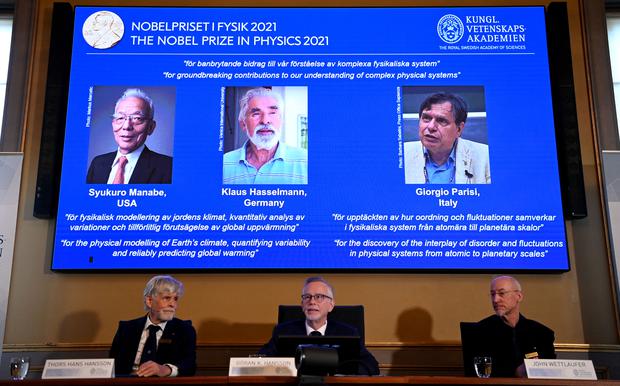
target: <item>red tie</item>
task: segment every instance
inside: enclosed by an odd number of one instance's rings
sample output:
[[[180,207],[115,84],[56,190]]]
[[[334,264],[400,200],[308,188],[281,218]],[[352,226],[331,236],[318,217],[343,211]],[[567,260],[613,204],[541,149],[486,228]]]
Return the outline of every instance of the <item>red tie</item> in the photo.
[[[125,156],[121,156],[118,161],[118,168],[115,177],[113,181],[113,184],[124,184],[124,178],[125,166],[128,161],[126,157]]]

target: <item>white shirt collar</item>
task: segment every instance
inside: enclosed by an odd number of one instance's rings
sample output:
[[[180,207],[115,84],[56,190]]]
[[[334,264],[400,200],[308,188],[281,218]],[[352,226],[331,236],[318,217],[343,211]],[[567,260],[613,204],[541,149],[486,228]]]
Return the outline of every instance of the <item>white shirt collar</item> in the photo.
[[[151,325],[156,325],[160,327],[162,331],[164,331],[167,323],[167,321],[162,322],[158,324],[151,322],[149,317],[147,314],[146,320],[145,327],[144,325],[144,330],[149,329],[147,328]]]
[[[115,166],[118,162],[118,161],[121,156],[125,156],[126,157],[128,161],[128,165],[129,165],[133,167],[137,163],[138,159],[140,156],[145,147],[145,145],[144,144],[132,152],[127,154],[122,154],[119,149],[117,149],[117,153],[113,163],[112,165]]]
[[[327,324],[327,320],[325,324],[318,329],[316,330],[309,325],[307,321],[306,321],[305,325],[306,329],[306,333],[308,336],[311,332],[316,331],[318,331],[322,334],[320,335],[325,335]]]

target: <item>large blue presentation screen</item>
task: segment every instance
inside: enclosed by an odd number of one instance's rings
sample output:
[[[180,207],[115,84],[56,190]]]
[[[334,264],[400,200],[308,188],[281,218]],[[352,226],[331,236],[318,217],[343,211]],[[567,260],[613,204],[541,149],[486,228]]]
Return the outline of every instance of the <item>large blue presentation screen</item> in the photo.
[[[57,270],[348,270],[494,270],[564,271],[569,269],[558,168],[543,7],[369,8],[234,8],[76,7],[70,85],[60,193],[52,267]]]

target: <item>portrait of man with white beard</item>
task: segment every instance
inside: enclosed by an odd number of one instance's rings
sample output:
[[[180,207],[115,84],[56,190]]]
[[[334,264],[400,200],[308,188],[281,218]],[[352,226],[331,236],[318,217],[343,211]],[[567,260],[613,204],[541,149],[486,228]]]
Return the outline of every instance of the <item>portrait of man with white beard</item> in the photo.
[[[308,178],[308,160],[307,149],[291,146],[282,141],[284,121],[283,117],[284,105],[282,96],[277,92],[265,87],[249,89],[239,101],[239,111],[238,118],[239,126],[247,138],[241,147],[225,153],[223,159],[223,184],[307,184]]]

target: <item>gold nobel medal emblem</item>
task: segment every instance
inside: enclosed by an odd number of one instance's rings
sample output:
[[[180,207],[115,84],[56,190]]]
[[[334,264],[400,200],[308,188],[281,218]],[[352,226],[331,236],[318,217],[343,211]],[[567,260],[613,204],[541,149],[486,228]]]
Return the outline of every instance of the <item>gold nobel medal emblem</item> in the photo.
[[[107,49],[113,47],[122,39],[124,32],[124,24],[120,17],[115,13],[108,11],[98,11],[89,16],[84,23],[82,30],[82,33],[85,40],[91,47],[98,49]]]

